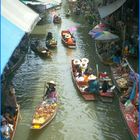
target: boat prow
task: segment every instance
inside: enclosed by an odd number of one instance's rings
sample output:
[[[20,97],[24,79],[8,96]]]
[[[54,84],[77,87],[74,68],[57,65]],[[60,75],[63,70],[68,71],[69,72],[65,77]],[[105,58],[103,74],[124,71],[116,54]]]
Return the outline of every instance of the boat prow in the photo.
[[[44,103],[44,101],[43,101],[36,107],[33,117],[31,127],[31,129],[37,129],[35,130],[41,129],[43,128],[51,122],[56,115],[57,113],[58,107],[58,103],[51,103],[53,104]]]

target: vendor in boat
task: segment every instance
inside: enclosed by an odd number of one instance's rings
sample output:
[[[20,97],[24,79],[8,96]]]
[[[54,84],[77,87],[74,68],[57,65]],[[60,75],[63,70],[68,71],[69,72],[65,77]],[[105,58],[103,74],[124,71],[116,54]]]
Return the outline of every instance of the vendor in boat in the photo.
[[[5,107],[5,112],[10,113],[10,115],[14,117],[16,114],[17,107],[18,107],[15,93],[15,89],[13,85],[11,85],[10,88],[9,92],[6,96]]]
[[[2,120],[1,124],[2,122],[2,124],[0,128],[1,134],[1,136],[2,140],[11,140],[10,135],[10,134],[13,130],[13,125],[9,124],[5,118],[3,116]]]
[[[50,32],[48,32],[46,39],[46,41],[51,40],[53,37],[52,33]]]
[[[93,74],[93,69],[91,67],[87,67],[85,70],[84,74],[88,76],[92,74]]]
[[[57,102],[57,93],[55,87],[56,85],[54,81],[49,81],[51,82],[48,82],[49,87],[48,85],[45,95],[43,96],[43,100],[50,99],[52,103],[53,102]]]
[[[4,117],[7,121],[9,124],[14,124],[14,117],[11,116],[9,112],[5,112],[7,113],[4,113]]]
[[[91,74],[88,78],[89,80],[88,84],[88,88],[85,89],[85,91],[93,94],[98,94],[99,92],[99,83],[96,76],[92,75]]]
[[[73,62],[73,71],[75,76],[77,76],[83,73],[82,72],[80,65],[81,61],[78,59],[74,59]]]
[[[108,81],[104,79],[103,83],[100,89],[100,92],[106,93],[107,91],[107,89],[108,91],[111,87],[108,82]]]
[[[83,63],[83,61],[80,65],[81,71],[82,69],[82,73],[83,75],[86,69],[87,69],[88,65],[87,63]]]
[[[131,92],[133,87],[133,81],[129,81],[128,86],[128,87],[127,91],[124,91],[124,93],[120,98],[121,103],[125,104],[126,102],[130,97]]]

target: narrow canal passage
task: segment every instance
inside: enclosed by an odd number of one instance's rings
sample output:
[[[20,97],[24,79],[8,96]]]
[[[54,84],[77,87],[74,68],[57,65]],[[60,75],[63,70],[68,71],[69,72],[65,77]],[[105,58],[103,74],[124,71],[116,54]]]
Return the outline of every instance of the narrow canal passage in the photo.
[[[102,65],[96,56],[92,39],[88,36],[89,26],[83,22],[81,17],[74,17],[66,18],[64,14],[67,8],[66,3],[63,3],[62,8],[56,12],[60,14],[62,18],[62,25],[54,25],[51,18],[54,11],[50,11],[50,15],[46,17],[48,20],[45,24],[37,26],[32,34],[33,37],[42,39],[42,44],[46,45],[43,42],[48,31],[54,32],[53,33],[58,42],[58,48],[55,50],[53,50],[53,58],[45,60],[36,55],[29,49],[28,53],[24,62],[15,74],[13,81],[16,87],[18,101],[21,106],[21,115],[22,117],[18,125],[15,137],[15,140],[131,140],[127,130],[121,117],[118,104],[116,98],[112,104],[107,103],[103,103],[100,101],[92,102],[94,101],[88,102],[84,101],[77,91],[73,83],[70,70],[71,58],[80,58],[85,57],[89,58],[91,66],[95,69],[95,64],[98,63],[99,65],[99,70],[109,71],[109,68]],[[54,80],[57,85],[57,89],[60,97],[59,110],[54,120],[46,127],[42,130],[38,130],[36,131],[30,130],[30,125],[32,118],[33,113],[36,106],[42,98],[43,93],[44,89],[44,85],[45,81],[49,81]],[[73,27],[77,27],[77,29],[74,33],[77,43],[77,49],[75,50],[65,48],[61,42],[61,35],[60,37],[61,30],[70,28]],[[96,75],[96,69],[95,72]]]

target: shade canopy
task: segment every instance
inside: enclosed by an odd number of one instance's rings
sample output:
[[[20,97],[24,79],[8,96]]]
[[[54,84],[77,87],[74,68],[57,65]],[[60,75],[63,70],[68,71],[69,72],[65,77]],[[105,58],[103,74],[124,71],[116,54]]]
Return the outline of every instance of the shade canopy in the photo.
[[[9,60],[9,57],[10,59],[12,53],[13,53],[15,49],[18,45],[20,42],[22,38],[25,34],[25,32],[23,31],[15,25],[7,20],[7,19],[2,16],[1,17],[1,75],[3,71],[6,64]]]
[[[104,18],[108,16],[114,12],[122,6],[126,1],[127,0],[116,0],[116,1],[112,3],[107,5],[108,6],[103,6],[98,8],[99,13],[101,18]]]
[[[2,75],[5,66],[9,60],[12,54],[16,48],[19,44],[25,34],[26,33],[30,33],[33,29],[37,23],[40,19],[39,14],[36,13],[21,2],[18,0],[1,0],[1,73]]]
[[[40,15],[36,13],[21,2],[18,0],[2,0],[1,3],[1,10],[2,10],[1,12],[2,16],[3,16],[9,20],[10,22],[14,24],[22,30],[26,32],[31,32],[39,20],[40,20],[39,16]]]
[[[114,40],[118,40],[120,38],[118,36],[107,31],[103,31],[102,34],[97,37],[95,37],[95,40],[98,41],[105,41]]]

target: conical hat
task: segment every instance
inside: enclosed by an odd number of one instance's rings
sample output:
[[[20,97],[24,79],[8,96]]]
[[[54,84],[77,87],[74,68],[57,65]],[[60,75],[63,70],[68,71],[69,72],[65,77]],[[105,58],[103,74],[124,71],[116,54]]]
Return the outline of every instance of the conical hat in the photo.
[[[81,61],[84,63],[88,63],[89,61],[90,60],[86,58],[82,58]]]
[[[53,81],[49,81],[48,84],[54,84],[52,85],[56,86],[55,82]]]
[[[73,62],[74,65],[78,65],[82,62],[78,59],[74,59]]]
[[[98,78],[96,76],[92,74],[92,76],[91,74],[88,78],[88,80],[94,80]]]

